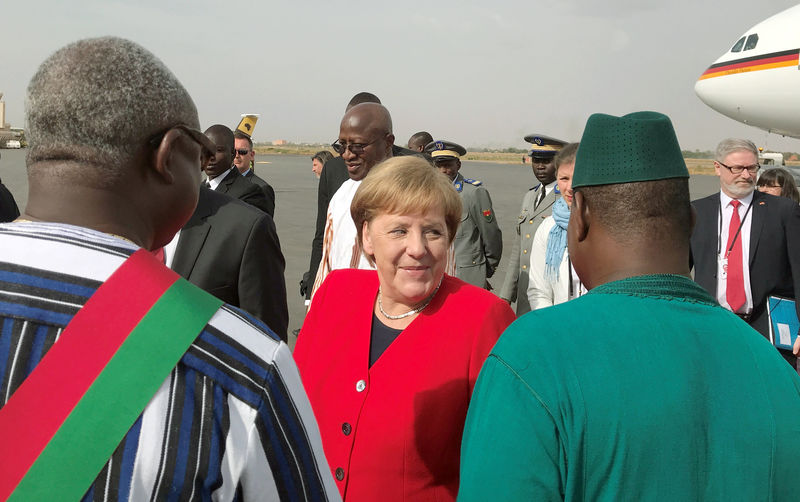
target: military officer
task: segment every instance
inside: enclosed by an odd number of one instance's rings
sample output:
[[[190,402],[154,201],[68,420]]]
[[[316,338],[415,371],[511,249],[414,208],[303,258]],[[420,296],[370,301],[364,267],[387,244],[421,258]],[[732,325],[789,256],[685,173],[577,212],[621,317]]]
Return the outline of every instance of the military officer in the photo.
[[[460,156],[466,154],[466,149],[459,145],[448,141],[434,141],[426,144],[425,151],[430,154],[435,167],[450,178],[461,197],[463,206],[461,220],[454,242],[455,264],[455,276],[471,284],[488,289],[492,289],[487,279],[492,276],[500,261],[502,250],[502,235],[496,219],[489,194],[481,181],[466,178],[459,172],[461,165]]]
[[[518,316],[530,311],[527,295],[531,246],[536,231],[542,220],[551,214],[551,208],[559,195],[557,191],[554,160],[556,154],[567,142],[540,134],[530,134],[523,139],[532,144],[530,154],[534,176],[540,182],[525,194],[517,222],[516,231],[519,237],[515,239],[504,283],[498,295],[510,303],[516,300],[516,312]]]

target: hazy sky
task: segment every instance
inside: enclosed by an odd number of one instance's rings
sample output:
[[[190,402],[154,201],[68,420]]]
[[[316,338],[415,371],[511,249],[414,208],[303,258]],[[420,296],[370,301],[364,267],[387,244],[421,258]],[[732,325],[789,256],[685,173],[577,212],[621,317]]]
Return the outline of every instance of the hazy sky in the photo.
[[[618,115],[647,108],[670,114],[683,149],[712,149],[723,136],[745,136],[770,149],[800,151],[800,141],[782,138],[735,122],[706,107],[694,94],[693,86],[698,76],[752,25],[795,4],[788,0],[735,0],[715,2],[632,0],[577,0],[413,1],[389,3],[374,1],[236,1],[57,1],[3,2],[0,30],[0,91],[5,93],[7,122],[22,127],[24,91],[40,61],[70,41],[93,36],[114,35],[132,39],[157,54],[180,79],[195,100],[203,127],[219,122],[235,127],[242,112],[261,113],[254,137],[258,141],[274,140],[329,142],[335,140],[343,110],[350,97],[362,89],[376,93],[392,113],[396,142],[404,145],[410,135],[420,129],[467,146],[525,146],[523,135],[536,132],[578,141],[587,117],[596,111]]]

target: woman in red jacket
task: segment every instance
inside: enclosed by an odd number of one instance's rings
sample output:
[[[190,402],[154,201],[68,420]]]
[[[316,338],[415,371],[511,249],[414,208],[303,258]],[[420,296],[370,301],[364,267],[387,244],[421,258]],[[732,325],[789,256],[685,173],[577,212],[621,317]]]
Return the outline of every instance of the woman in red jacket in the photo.
[[[515,319],[509,306],[493,294],[445,274],[450,248],[462,214],[460,198],[450,182],[420,157],[396,157],[377,165],[359,186],[350,209],[359,234],[358,242],[376,270],[340,270],[332,272],[317,292],[298,339],[294,355],[321,430],[326,456],[343,498],[350,501],[454,500],[457,493],[461,437],[472,389],[483,362],[503,330]]]

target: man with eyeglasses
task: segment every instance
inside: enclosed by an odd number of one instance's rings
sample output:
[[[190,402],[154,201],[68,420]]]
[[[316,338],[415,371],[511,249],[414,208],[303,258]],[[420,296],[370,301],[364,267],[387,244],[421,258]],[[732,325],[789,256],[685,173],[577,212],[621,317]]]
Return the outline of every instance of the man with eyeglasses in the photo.
[[[693,202],[696,213],[696,225],[691,238],[691,254],[696,282],[713,295],[722,306],[735,313],[767,338],[776,338],[778,334],[770,335],[768,299],[771,295],[794,298],[796,292],[800,292],[800,206],[790,200],[755,191],[755,182],[759,168],[757,148],[750,140],[730,138],[722,141],[716,148],[715,171],[720,180],[721,192]],[[777,348],[792,367],[797,368],[797,359],[790,349]],[[800,315],[800,302],[796,309]]]
[[[251,137],[238,130],[234,134],[234,149],[235,155],[233,161],[234,165],[240,173],[244,177],[259,188],[262,192],[267,203],[265,212],[274,218],[275,200],[275,196],[274,189],[262,178],[255,174],[254,169],[254,154],[253,145]]]
[[[165,267],[155,255],[191,217],[198,200],[202,171],[217,148],[200,130],[196,106],[182,84],[154,55],[135,43],[116,37],[81,40],[56,51],[37,69],[26,91],[29,198],[25,213],[15,222],[0,225],[0,376],[0,499],[35,500],[250,500],[338,500],[338,492],[325,460],[320,434],[289,349],[253,317],[212,297]]]
[[[344,268],[373,269],[362,252],[350,211],[350,204],[360,183],[374,166],[385,159],[392,157],[392,147],[394,143],[391,116],[385,107],[376,103],[362,103],[351,108],[346,112],[341,122],[339,136],[332,146],[344,161],[349,179],[343,183],[333,196],[328,206],[321,259],[311,293],[311,299],[328,274],[333,270]]]

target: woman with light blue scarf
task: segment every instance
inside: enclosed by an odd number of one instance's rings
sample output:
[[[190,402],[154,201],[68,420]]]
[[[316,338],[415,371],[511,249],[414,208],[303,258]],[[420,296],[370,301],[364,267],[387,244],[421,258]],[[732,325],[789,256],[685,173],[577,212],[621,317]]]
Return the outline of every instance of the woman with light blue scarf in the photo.
[[[586,291],[581,284],[570,264],[567,248],[567,228],[569,221],[573,192],[571,186],[573,172],[578,143],[573,143],[565,146],[555,157],[557,188],[561,195],[552,207],[552,215],[543,220],[536,232],[532,244],[529,276],[528,297],[532,310],[562,303],[581,294]]]

